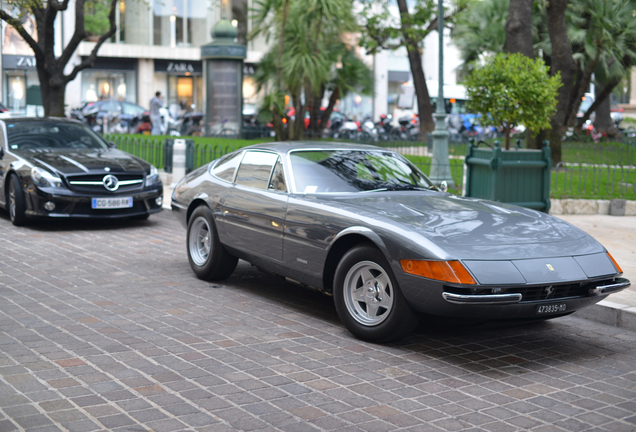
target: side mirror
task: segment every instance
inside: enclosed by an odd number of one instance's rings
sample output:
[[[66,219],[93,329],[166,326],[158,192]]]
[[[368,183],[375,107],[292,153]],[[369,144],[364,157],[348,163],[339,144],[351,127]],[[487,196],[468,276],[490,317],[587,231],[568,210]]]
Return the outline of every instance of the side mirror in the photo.
[[[441,184],[440,186],[440,190],[445,193],[446,191],[447,193],[448,187],[447,183],[444,179]]]
[[[112,142],[109,142],[107,143],[108,147],[113,148],[117,148],[116,144],[115,143],[111,141]]]

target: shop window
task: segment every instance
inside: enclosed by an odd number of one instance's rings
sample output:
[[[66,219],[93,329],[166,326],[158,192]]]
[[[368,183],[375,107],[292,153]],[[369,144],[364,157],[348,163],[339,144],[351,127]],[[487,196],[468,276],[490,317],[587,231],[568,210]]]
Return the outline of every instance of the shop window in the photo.
[[[153,7],[153,44],[157,45],[174,47],[181,46],[199,46],[207,41],[208,36],[207,27],[207,15],[210,8],[210,0],[154,0]]]
[[[111,100],[126,101],[136,103],[136,79],[134,71],[115,71],[93,70],[86,70],[82,72],[82,100],[85,102],[93,102],[99,100]]]
[[[6,104],[8,109],[17,114],[25,114],[27,109],[27,93],[30,88],[34,86],[39,86],[39,82],[36,71],[17,70],[5,70],[5,86]]]

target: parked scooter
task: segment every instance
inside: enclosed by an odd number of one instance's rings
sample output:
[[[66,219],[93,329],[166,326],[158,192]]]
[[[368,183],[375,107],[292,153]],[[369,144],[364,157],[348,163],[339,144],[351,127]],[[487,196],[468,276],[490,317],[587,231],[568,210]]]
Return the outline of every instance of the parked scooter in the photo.
[[[381,115],[379,121],[375,125],[378,131],[378,135],[380,140],[389,141],[401,140],[400,132],[400,128],[393,125],[393,114],[388,114],[386,115]]]
[[[329,136],[335,138],[355,140],[359,131],[359,127],[357,123],[345,117],[341,117],[333,120],[332,121],[329,128]]]
[[[181,136],[180,127],[181,126],[180,122],[172,117],[168,109],[163,107],[159,110],[161,117],[161,123],[160,127],[161,135],[177,136]]]
[[[367,142],[374,141],[378,141],[379,135],[378,129],[376,127],[370,116],[367,116],[362,122],[360,126],[360,131],[357,137],[357,140]]]

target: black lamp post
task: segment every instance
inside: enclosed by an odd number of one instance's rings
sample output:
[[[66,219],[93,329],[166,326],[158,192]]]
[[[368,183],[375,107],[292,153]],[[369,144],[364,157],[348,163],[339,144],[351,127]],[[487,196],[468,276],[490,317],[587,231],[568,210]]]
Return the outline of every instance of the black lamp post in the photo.
[[[448,153],[449,134],[447,130],[445,121],[447,116],[445,109],[445,102],[443,89],[444,81],[444,67],[443,40],[444,22],[443,24],[444,10],[442,0],[438,0],[438,23],[439,45],[439,64],[438,93],[435,116],[435,128],[432,134],[433,138],[433,151],[430,175],[430,179],[437,185],[441,185],[444,180],[449,187],[454,187],[454,182],[451,174]]]

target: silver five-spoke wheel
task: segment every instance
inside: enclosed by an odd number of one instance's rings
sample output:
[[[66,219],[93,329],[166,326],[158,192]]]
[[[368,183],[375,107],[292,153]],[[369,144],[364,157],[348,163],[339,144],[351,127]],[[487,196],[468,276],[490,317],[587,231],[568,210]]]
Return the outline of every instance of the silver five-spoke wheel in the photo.
[[[383,268],[374,262],[368,261],[364,261],[358,263],[351,268],[345,277],[344,286],[344,296],[346,307],[353,318],[361,324],[368,326],[373,326],[382,323],[388,316],[393,307],[394,298],[393,293],[393,288],[390,279]]]
[[[238,259],[227,252],[225,248],[221,243],[216,228],[213,212],[207,205],[201,205],[193,211],[188,224],[187,241],[187,250],[189,262],[192,269],[198,278],[205,280],[222,280],[230,276],[236,267]]]
[[[202,266],[206,263],[209,257],[211,248],[211,236],[209,223],[207,221],[204,217],[197,217],[192,223],[189,235],[190,235],[189,243],[190,255],[195,265]]]
[[[338,315],[349,331],[357,337],[371,342],[387,342],[396,340],[411,332],[416,326],[419,321],[419,317],[411,308],[402,293],[390,266],[383,253],[372,243],[362,243],[352,248],[343,255],[335,271],[333,286],[334,301]]]

